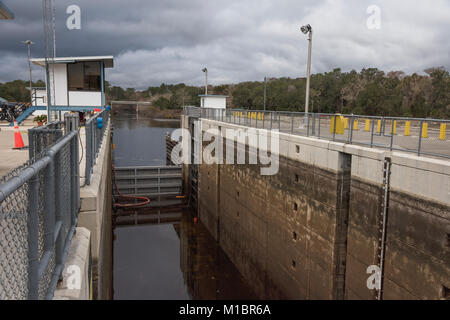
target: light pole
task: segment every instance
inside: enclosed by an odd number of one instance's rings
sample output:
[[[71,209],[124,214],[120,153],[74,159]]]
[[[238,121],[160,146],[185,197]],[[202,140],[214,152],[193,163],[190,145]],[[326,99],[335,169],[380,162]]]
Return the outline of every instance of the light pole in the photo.
[[[31,40],[22,41],[27,45],[28,62],[29,68],[29,75],[30,93],[30,100],[32,106],[33,104],[33,99],[32,80],[32,74],[31,57],[31,51],[30,47],[33,43],[34,44]]]
[[[264,77],[264,113],[266,110],[266,101],[267,93],[266,95],[267,89],[267,77]]]
[[[209,94],[208,93],[208,71],[206,67],[201,70],[205,73],[206,80],[205,81],[205,95]]]
[[[312,39],[312,30],[311,26],[308,24],[306,25],[301,27],[301,31],[305,34],[309,34],[309,38],[308,39],[309,43],[308,48],[308,55],[307,76],[306,93],[305,112],[305,117],[309,116],[308,115],[309,103],[310,79],[311,65],[311,59]]]

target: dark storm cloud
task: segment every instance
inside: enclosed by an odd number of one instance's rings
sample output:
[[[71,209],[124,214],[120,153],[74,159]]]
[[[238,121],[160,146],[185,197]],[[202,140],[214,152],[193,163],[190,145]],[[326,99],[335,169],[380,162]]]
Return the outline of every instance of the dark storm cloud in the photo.
[[[262,79],[264,75],[297,77],[304,76],[307,44],[306,37],[299,32],[299,26],[309,22],[314,27],[313,72],[325,72],[337,67],[347,70],[373,66],[386,70],[403,70],[407,72],[419,72],[430,66],[445,66],[450,69],[449,55],[450,3],[444,0],[435,0],[432,5],[424,1],[352,0],[305,1],[295,0],[230,0],[226,1],[212,0],[163,0],[159,1],[137,0],[110,0],[106,1],[70,0],[57,0],[57,56],[95,55],[115,55],[115,69],[109,70],[106,77],[115,84],[140,88],[165,83],[183,82],[193,84],[201,84],[204,78],[200,70],[205,64],[210,71],[210,78],[213,83],[235,82],[246,80]],[[43,44],[42,1],[27,0],[5,1],[15,14],[16,19],[12,21],[0,21],[0,81],[27,77],[25,50],[22,40],[30,39],[37,43],[33,47],[33,56],[43,56]],[[73,3],[81,7],[81,30],[68,31],[65,25],[67,17],[66,8]],[[366,27],[367,7],[373,3],[381,8],[381,30],[370,30]],[[36,78],[43,75],[36,66],[35,70]]]

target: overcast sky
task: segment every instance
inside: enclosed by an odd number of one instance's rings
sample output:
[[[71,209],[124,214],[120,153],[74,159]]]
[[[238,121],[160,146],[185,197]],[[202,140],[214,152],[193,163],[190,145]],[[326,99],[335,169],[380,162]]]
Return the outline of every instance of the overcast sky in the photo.
[[[211,0],[56,0],[56,28],[57,56],[115,55],[115,67],[107,71],[106,77],[112,84],[141,89],[162,83],[183,83],[198,85],[203,83],[204,76],[200,69],[207,65],[211,84],[232,83],[249,80],[262,80],[265,75],[272,77],[304,77],[306,72],[307,48],[307,37],[300,32],[299,27],[307,22],[314,28],[312,72],[327,72],[338,66],[346,71],[368,67],[376,67],[386,71],[402,70],[408,73],[421,72],[430,66],[443,66],[450,70],[450,0],[419,1],[407,0]],[[0,20],[0,82],[28,78],[25,46],[21,41],[30,39],[36,43],[32,48],[33,57],[43,56],[42,0],[2,0],[16,14],[13,21]],[[66,29],[67,7],[74,4],[81,8],[81,30],[70,30]],[[380,7],[380,29],[368,29],[367,22],[374,15],[366,12],[371,4]],[[34,77],[43,78],[42,70],[36,65],[33,70]]]

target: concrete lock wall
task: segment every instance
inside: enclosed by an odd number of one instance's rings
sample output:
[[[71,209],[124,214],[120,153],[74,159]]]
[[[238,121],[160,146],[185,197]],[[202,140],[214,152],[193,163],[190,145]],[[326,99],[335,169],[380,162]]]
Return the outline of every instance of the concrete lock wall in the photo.
[[[113,290],[112,285],[112,179],[112,174],[111,133],[111,125],[108,124],[97,158],[91,177],[91,184],[85,186],[80,189],[81,204],[78,221],[78,226],[87,228],[91,233],[92,261],[93,295],[94,299],[112,299]]]
[[[379,264],[378,254],[380,247],[380,224],[383,210],[384,170],[386,160],[390,161],[391,169],[387,208],[387,236],[384,273],[383,299],[436,299],[447,298],[450,281],[450,162],[441,160],[429,159],[401,153],[367,148],[280,133],[279,172],[272,176],[261,176],[259,165],[211,165],[203,164],[199,166],[199,217],[258,295],[262,298],[312,299],[375,299],[376,291],[367,288],[368,266]],[[246,128],[230,124],[202,119],[202,131],[214,126],[223,132],[227,128]],[[250,148],[246,145],[247,163]],[[237,148],[244,147],[235,143],[235,158]]]

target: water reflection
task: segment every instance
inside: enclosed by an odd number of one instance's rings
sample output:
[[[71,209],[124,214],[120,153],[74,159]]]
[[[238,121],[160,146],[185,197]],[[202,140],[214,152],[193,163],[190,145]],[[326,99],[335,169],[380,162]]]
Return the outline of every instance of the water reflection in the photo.
[[[166,161],[165,156],[165,140],[164,138],[166,134],[172,132],[175,128],[179,128],[179,121],[167,120],[143,119],[137,120],[134,112],[124,112],[119,115],[114,115],[114,141],[116,148],[114,159],[116,166],[148,166],[165,165]]]
[[[115,228],[114,257],[114,299],[256,299],[255,295],[251,291],[235,267],[201,223],[193,223],[193,214],[189,211],[183,211],[181,215],[181,221],[173,224],[142,225],[134,226],[123,226]]]

